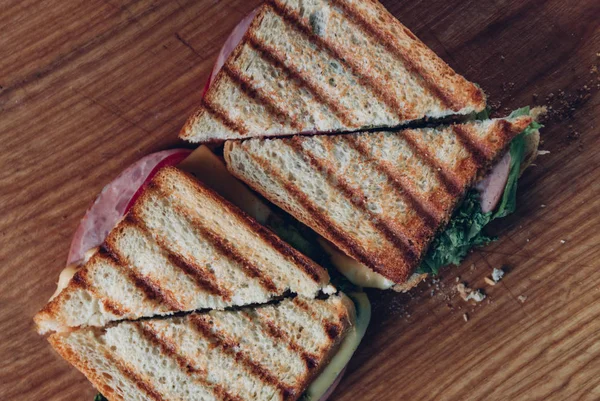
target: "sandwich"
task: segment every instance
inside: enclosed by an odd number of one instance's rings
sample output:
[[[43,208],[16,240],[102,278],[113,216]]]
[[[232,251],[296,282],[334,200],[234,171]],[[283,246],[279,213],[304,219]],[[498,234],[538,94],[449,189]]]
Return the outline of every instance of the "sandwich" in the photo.
[[[86,375],[99,390],[98,400],[163,399],[256,399],[252,392],[260,388],[260,396],[269,399],[295,399],[318,400],[338,382],[345,367],[363,337],[370,318],[370,303],[362,292],[349,293],[350,298],[330,285],[328,272],[258,223],[250,214],[266,225],[272,225],[285,234],[294,231],[270,208],[230,174],[221,160],[206,147],[202,146],[192,152],[179,148],[147,156],[129,168],[106,187],[83,219],[72,244],[69,260],[74,262],[61,275],[58,291],[34,319],[41,334],[50,334],[48,340],[61,355]],[[158,379],[150,364],[154,357],[161,359],[163,376]],[[193,339],[195,348],[182,348],[183,338]],[[209,325],[210,331],[198,332],[198,321]],[[167,379],[179,383],[176,390],[164,386]],[[217,332],[214,324],[221,321],[228,326]],[[82,244],[95,247],[84,254],[80,249]],[[106,234],[106,222],[116,225]],[[269,357],[275,350],[280,354],[275,360]],[[206,184],[199,182],[195,177],[205,177]],[[237,377],[223,374],[236,371]]]
[[[345,355],[355,349],[357,312],[353,302],[342,293],[325,299],[288,298],[273,304],[230,310],[186,314],[182,316],[115,322],[101,328],[89,327],[53,334],[49,338],[50,343],[68,361],[85,374],[107,399],[120,401],[149,400],[295,400],[302,395],[304,400],[318,399],[324,392],[313,379],[321,372],[325,375],[335,373],[331,368],[347,362]]]
[[[103,326],[110,321],[167,315],[177,312],[204,309],[222,309],[227,307],[263,303],[290,292],[309,298],[332,291],[327,272],[241,212],[205,186],[173,167],[165,167],[158,172],[132,207],[108,235],[101,246],[74,275],[65,288],[51,300],[35,319],[41,333],[60,331],[82,326]]]
[[[444,265],[460,262],[471,248],[493,240],[482,233],[485,224],[514,210],[517,178],[537,154],[540,126],[530,109],[521,109],[507,118],[489,119],[485,114],[485,95],[481,89],[455,72],[374,0],[268,0],[236,27],[218,58],[198,108],[181,131],[180,138],[195,143],[224,142],[224,162],[204,145],[192,152],[180,149],[152,154],[127,170],[105,189],[83,219],[72,244],[68,266],[61,275],[57,292],[35,318],[38,329],[61,355],[81,371],[103,394],[96,399],[123,400],[211,399],[225,400],[268,399],[324,401],[339,381],[369,322],[370,304],[358,286],[405,291]],[[343,274],[322,267],[332,264]]]
[[[406,290],[419,281],[425,273],[436,273],[440,267],[452,263],[458,264],[471,247],[490,242],[482,232],[483,226],[493,218],[508,214],[514,206],[516,183],[523,161],[537,152],[538,125],[529,114],[527,108],[506,119],[477,120],[452,125],[388,132],[363,132],[338,135],[297,136],[273,139],[258,138],[226,142],[224,153],[228,168],[234,175],[322,236],[334,262],[351,281],[360,285],[387,289]],[[491,169],[495,175],[492,179],[483,179]],[[485,199],[483,208],[479,199]],[[476,189],[479,181],[480,195]]]
[[[411,122],[466,115],[484,110],[486,101],[482,90],[458,74],[376,1],[338,0],[301,1],[297,0],[268,0],[237,27],[219,56],[200,106],[181,131],[180,137],[194,143],[261,136],[280,136],[301,133],[347,132],[367,129],[400,127]]]

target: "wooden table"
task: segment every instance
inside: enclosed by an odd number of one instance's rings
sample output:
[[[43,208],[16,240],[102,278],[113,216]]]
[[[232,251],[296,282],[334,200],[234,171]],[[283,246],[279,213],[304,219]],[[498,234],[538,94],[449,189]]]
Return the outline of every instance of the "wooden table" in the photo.
[[[472,255],[460,268],[446,269],[438,282],[427,282],[408,295],[372,292],[374,311],[371,327],[333,400],[600,400],[600,115],[597,67],[600,63],[600,1],[417,0],[385,3],[388,8],[458,71],[482,86],[501,114],[525,104],[550,104],[554,109],[543,133],[545,154],[521,180],[518,212],[494,226],[502,240]],[[200,98],[201,89],[225,36],[258,1],[44,0],[3,0],[0,4],[0,400],[92,400],[94,391],[81,374],[61,360],[34,330],[32,317],[50,296],[67,254],[71,235],[88,205],[107,182],[142,155],[179,144],[175,135]],[[489,297],[479,305],[466,304],[455,292],[455,276],[475,288],[484,288]],[[482,279],[499,266],[506,266],[507,275],[497,286],[487,286]]]

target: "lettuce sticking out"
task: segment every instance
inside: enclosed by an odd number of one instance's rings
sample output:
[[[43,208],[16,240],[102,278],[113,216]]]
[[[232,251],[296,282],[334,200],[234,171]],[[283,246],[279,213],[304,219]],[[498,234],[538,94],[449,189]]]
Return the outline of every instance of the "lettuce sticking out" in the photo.
[[[514,212],[516,208],[516,201],[517,183],[525,153],[526,137],[543,126],[534,121],[511,142],[509,151],[511,158],[509,174],[501,200],[493,212],[486,213],[482,212],[477,191],[472,189],[467,194],[463,202],[453,215],[446,229],[436,236],[416,273],[428,273],[437,274],[441,267],[451,264],[458,265],[472,248],[485,245],[495,239],[483,234],[484,227],[492,220],[506,216]],[[509,118],[514,118],[530,114],[530,107],[525,107],[512,112]],[[476,118],[486,118],[487,113]]]
[[[507,216],[515,211],[516,207],[516,202],[517,182],[520,174],[521,164],[525,155],[525,149],[526,137],[542,127],[542,125],[534,121],[530,125],[511,142],[510,149],[511,162],[509,175],[502,198],[496,210],[493,215],[493,219]],[[514,118],[530,114],[530,107],[525,107],[511,112],[509,118]]]
[[[100,393],[99,393],[95,396],[94,401],[109,401]]]
[[[454,214],[445,230],[435,237],[428,251],[416,273],[430,273],[437,274],[441,267],[451,264],[458,265],[464,258],[470,249],[476,246],[482,246],[487,244],[494,239],[483,234],[482,230],[492,219],[492,213],[482,213],[478,195],[476,190],[470,190],[464,200],[460,207]]]

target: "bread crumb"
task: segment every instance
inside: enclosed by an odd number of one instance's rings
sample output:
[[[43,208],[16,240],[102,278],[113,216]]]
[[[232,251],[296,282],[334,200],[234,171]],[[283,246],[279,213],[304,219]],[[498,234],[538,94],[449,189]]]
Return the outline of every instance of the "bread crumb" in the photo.
[[[496,282],[492,279],[486,276],[484,279],[484,280],[487,284],[492,286],[496,285]]]
[[[540,206],[541,208],[545,208],[547,206],[545,204],[541,204]]]
[[[463,313],[463,318],[465,322],[468,322],[469,318],[467,313]]]
[[[464,283],[460,283],[456,285],[457,292],[458,292],[462,299],[466,301],[467,299],[468,294],[471,292],[471,289],[467,287]]]
[[[458,276],[455,278],[455,282],[458,282],[456,283],[460,282],[460,276]]]
[[[492,277],[493,281],[497,283],[498,282],[502,279],[505,273],[503,269],[494,268],[492,273]]]
[[[518,300],[522,303],[523,303],[527,300],[527,296],[523,295],[519,295],[521,296],[518,296]]]
[[[473,299],[476,302],[480,302],[484,300],[486,298],[486,294],[485,294],[480,290],[470,292],[467,296],[466,299],[467,300]]]
[[[565,242],[567,241],[563,239],[559,241],[561,242],[561,244],[567,243]]]

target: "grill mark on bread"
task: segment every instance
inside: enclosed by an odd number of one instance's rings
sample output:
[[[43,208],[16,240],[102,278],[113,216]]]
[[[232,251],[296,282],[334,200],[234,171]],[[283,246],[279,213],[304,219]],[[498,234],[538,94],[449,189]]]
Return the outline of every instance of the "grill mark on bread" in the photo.
[[[414,185],[400,175],[396,174],[385,164],[373,156],[365,146],[358,141],[355,135],[343,135],[339,137],[343,139],[364,158],[366,162],[381,174],[386,176],[388,182],[398,193],[402,194],[403,199],[414,209],[420,219],[424,221],[425,225],[428,229],[433,231],[438,225],[441,220],[441,212],[430,202],[426,199],[421,198],[417,191],[415,190]]]
[[[234,261],[249,278],[253,278],[257,280],[263,288],[270,292],[277,292],[278,288],[271,279],[267,276],[243,254],[238,251],[235,247],[231,245],[227,239],[218,235],[203,225],[204,223],[201,219],[197,217],[194,211],[189,208],[182,205],[174,205],[173,208],[180,214],[184,216],[193,224],[195,229],[199,231],[201,236],[208,241],[211,245],[223,258]]]
[[[338,337],[341,333],[343,329],[343,325],[342,321],[345,319],[349,319],[349,317],[345,312],[343,317],[338,316],[338,321],[336,322],[325,320],[321,322],[321,327],[329,339],[333,340]],[[293,301],[295,305],[306,313],[311,316],[312,319],[317,319],[317,313],[313,310],[311,305],[298,297],[294,297]]]
[[[269,9],[286,21],[292,28],[301,33],[311,42],[326,52],[351,71],[361,85],[367,89],[388,107],[389,112],[398,116],[402,120],[409,118],[401,111],[403,108],[396,98],[395,94],[388,89],[385,85],[381,84],[372,78],[370,74],[362,68],[360,64],[349,60],[348,54],[342,54],[341,50],[321,37],[313,33],[310,27],[303,22],[296,13],[286,9],[278,0],[265,0],[270,7]]]
[[[167,401],[161,394],[150,382],[139,375],[131,368],[122,361],[117,359],[106,350],[105,355],[106,359],[116,366],[119,371],[137,387],[144,393],[149,396],[152,400],[157,401]]]
[[[499,132],[504,145],[503,148],[507,146],[512,140],[516,136],[522,132],[534,119],[528,116],[526,117],[520,117],[518,121],[514,122],[514,123],[504,119],[496,121],[499,126]]]
[[[462,187],[454,175],[446,170],[437,160],[430,155],[428,149],[421,146],[413,139],[409,135],[405,135],[403,138],[416,156],[418,156],[423,162],[431,167],[435,172],[437,179],[441,182],[445,189],[452,197],[456,197],[460,195],[462,191]]]
[[[385,266],[376,258],[363,251],[360,245],[348,236],[344,235],[343,231],[336,225],[334,221],[322,213],[306,194],[303,193],[301,189],[284,178],[281,173],[272,168],[270,163],[261,157],[249,151],[247,155],[269,175],[273,179],[278,182],[291,198],[295,200],[314,217],[313,222],[304,222],[310,226],[315,226],[323,235],[328,234],[332,237],[332,241],[336,242],[341,248],[345,248],[350,255],[362,263],[376,271],[386,271]]]
[[[289,121],[290,125],[296,130],[300,130],[302,127],[297,118],[289,118],[290,112],[279,106],[272,97],[264,93],[260,89],[253,86],[251,80],[243,76],[241,72],[233,67],[233,63],[227,63],[223,66],[223,70],[247,96],[263,105],[268,112],[278,121],[284,120]]]
[[[225,401],[241,401],[242,399],[238,396],[234,396],[229,393],[222,386],[208,382],[205,377],[197,375],[206,375],[206,371],[194,367],[192,362],[179,353],[177,345],[171,341],[161,336],[148,324],[136,322],[135,325],[143,337],[147,340],[154,346],[159,348],[162,354],[171,359],[173,359],[187,376],[194,375],[193,380],[196,381],[204,387],[209,389],[217,399]]]
[[[133,269],[126,266],[121,260],[118,254],[111,249],[107,243],[104,243],[100,249],[99,253],[104,256],[112,260],[122,273],[129,279],[132,284],[143,292],[148,300],[159,302],[167,306],[171,311],[175,311],[184,309],[183,305],[175,299],[169,291],[164,291],[158,283],[148,277],[143,276]]]
[[[419,254],[415,251],[413,241],[404,233],[400,230],[396,229],[374,213],[368,209],[366,197],[362,191],[353,189],[343,177],[336,175],[334,170],[329,163],[323,162],[312,154],[303,150],[302,145],[303,138],[299,136],[295,136],[289,140],[282,140],[282,144],[286,144],[299,154],[305,156],[311,166],[322,174],[329,183],[331,187],[336,188],[345,196],[347,200],[368,216],[371,222],[383,235],[388,240],[402,253],[403,257],[411,263],[415,263]]]
[[[300,297],[296,297],[294,298],[293,299],[293,303],[300,309],[312,316],[314,315],[314,313],[310,307],[306,302],[302,301]]]
[[[130,310],[117,302],[108,298],[100,296],[95,288],[91,284],[88,279],[88,273],[87,269],[81,268],[76,272],[71,281],[72,281],[74,288],[79,288],[90,292],[94,296],[100,300],[106,310],[113,314],[117,316],[122,316],[126,314],[131,312]],[[100,256],[93,256],[96,257],[102,257]],[[51,306],[51,303],[47,304]]]
[[[420,78],[422,85],[427,91],[441,102],[443,106],[447,107],[456,112],[465,107],[464,102],[461,102],[448,91],[443,88],[438,84],[438,80],[427,71],[419,65],[419,61],[415,59],[411,56],[410,51],[406,51],[396,46],[390,39],[390,34],[376,27],[347,1],[332,0],[332,3],[339,7],[349,19],[378,42],[384,45],[387,50],[401,60],[406,68],[415,75]],[[414,41],[420,42],[408,29],[402,26],[402,30]],[[481,95],[478,90],[474,90],[479,94],[473,93],[476,98],[481,99]],[[396,21],[386,21],[389,23],[396,23]]]
[[[342,331],[342,327],[341,325],[329,322],[326,322],[324,326],[325,332],[330,339],[331,340],[335,340],[340,335]]]
[[[121,224],[128,224],[140,231],[147,241],[152,242],[158,246],[165,257],[175,266],[195,282],[198,287],[212,294],[217,295],[228,301],[231,299],[231,291],[218,285],[216,276],[212,273],[205,270],[200,266],[187,258],[171,250],[166,241],[157,233],[153,234],[151,231],[139,216],[138,217],[135,209],[131,209]]]
[[[485,153],[485,149],[480,148],[476,142],[472,138],[466,130],[464,126],[455,124],[451,127],[453,132],[456,136],[463,147],[467,150],[478,169],[487,164],[488,158]]]
[[[220,296],[225,300],[230,301],[232,295],[231,291],[226,288],[224,288],[217,284],[217,279],[214,274],[202,270],[199,266],[177,254],[169,253],[168,258],[171,263],[179,268],[195,281],[198,286],[213,294]]]
[[[229,340],[222,335],[213,332],[211,328],[211,323],[206,321],[205,317],[193,314],[188,317],[192,327],[202,336],[212,341],[226,353],[233,356],[238,363],[247,371],[265,383],[271,384],[279,390],[285,399],[293,398],[296,394],[296,390],[285,385],[273,374],[267,369],[252,360],[250,356],[241,351],[236,351],[237,344]]]
[[[174,167],[167,167],[162,170],[176,172],[180,179],[185,180],[196,192],[200,193],[205,197],[219,203],[231,215],[237,217],[237,222],[258,236],[277,251],[282,256],[287,260],[299,267],[306,275],[316,283],[321,283],[326,278],[328,278],[327,273],[323,268],[293,248],[277,236],[271,231],[257,222],[247,214],[213,191],[209,189],[188,173],[181,171]],[[154,185],[154,188],[160,190],[159,186]]]
[[[284,342],[291,351],[299,355],[303,360],[308,370],[312,370],[318,366],[318,357],[307,352],[282,330],[278,327],[276,323],[269,319],[268,317],[257,314],[257,320],[267,334],[277,343]],[[242,315],[252,322],[252,317],[247,312]]]
[[[248,44],[261,55],[262,58],[278,69],[281,70],[293,80],[298,83],[300,87],[304,87],[310,92],[317,102],[326,106],[345,126],[353,126],[353,116],[350,110],[344,107],[337,101],[331,97],[317,85],[312,82],[309,74],[303,74],[301,70],[296,68],[293,63],[285,64],[285,57],[280,54],[276,49],[265,44],[256,39],[253,35],[248,38]]]
[[[241,136],[248,135],[248,129],[243,122],[231,119],[228,113],[222,109],[219,105],[212,102],[207,94],[202,100],[201,107],[201,111],[209,112],[213,117],[217,120],[224,125]]]

